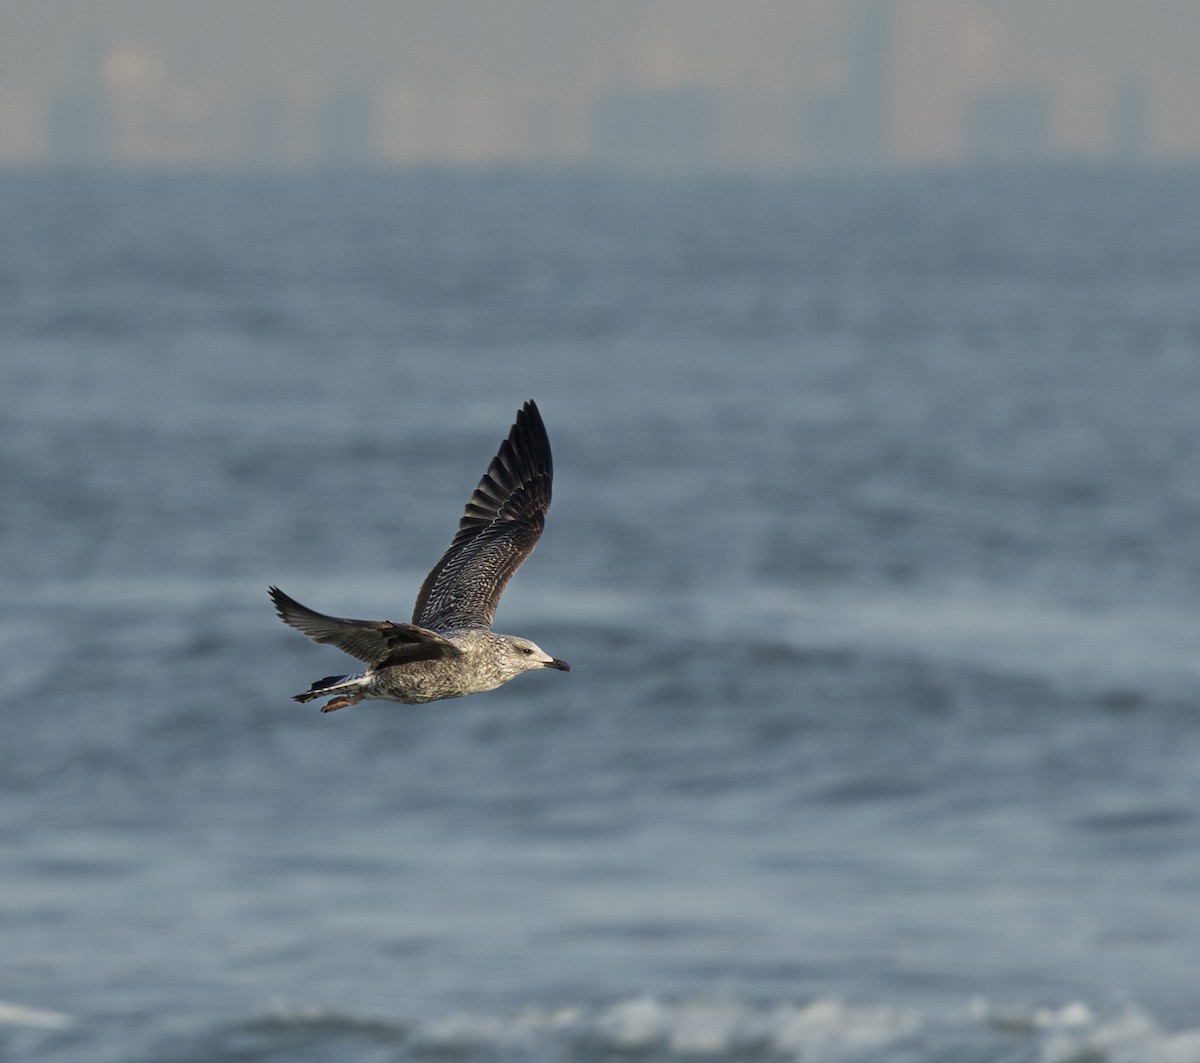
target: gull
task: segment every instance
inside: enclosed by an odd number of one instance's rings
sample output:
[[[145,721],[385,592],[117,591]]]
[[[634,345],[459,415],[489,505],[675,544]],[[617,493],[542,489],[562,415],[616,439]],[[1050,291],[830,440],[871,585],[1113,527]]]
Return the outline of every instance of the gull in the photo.
[[[316,642],[335,646],[368,666],[358,673],[325,677],[292,699],[301,703],[330,695],[321,712],[329,712],[370,699],[416,704],[493,690],[525,671],[548,668],[570,672],[569,664],[552,656],[528,639],[492,631],[495,610],[506,584],[537,545],[551,501],[552,461],[547,433],[535,402],[527,401],[518,413],[511,429],[470,498],[450,546],[425,579],[416,600],[411,623],[340,618],[310,610],[273,585],[268,590],[281,620]]]

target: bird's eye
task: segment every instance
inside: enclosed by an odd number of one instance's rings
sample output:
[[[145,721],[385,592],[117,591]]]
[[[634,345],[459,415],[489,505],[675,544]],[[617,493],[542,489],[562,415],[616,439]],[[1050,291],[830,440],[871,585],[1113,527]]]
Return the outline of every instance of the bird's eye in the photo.
[[[528,647],[521,647],[521,652],[527,656],[532,655],[532,649]]]

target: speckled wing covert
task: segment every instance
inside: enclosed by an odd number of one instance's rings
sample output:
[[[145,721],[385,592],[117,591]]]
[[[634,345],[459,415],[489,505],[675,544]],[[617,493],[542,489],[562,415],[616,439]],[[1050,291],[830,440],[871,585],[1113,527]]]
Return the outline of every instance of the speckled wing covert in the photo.
[[[491,627],[498,601],[510,579],[533,550],[541,534],[551,500],[552,478],[552,455],[544,424],[534,401],[528,401],[518,413],[514,425],[467,504],[452,543],[424,581],[414,608],[413,623],[436,630]]]
[[[396,664],[461,655],[460,649],[437,633],[412,624],[333,617],[307,608],[272,585],[270,593],[278,614],[283,621],[316,642],[335,646],[355,658],[371,665]]]

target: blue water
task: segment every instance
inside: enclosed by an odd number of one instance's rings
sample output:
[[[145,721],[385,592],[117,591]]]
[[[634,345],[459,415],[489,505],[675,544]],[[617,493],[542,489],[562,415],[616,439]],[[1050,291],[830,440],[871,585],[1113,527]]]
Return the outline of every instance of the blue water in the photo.
[[[908,176],[856,182],[637,179],[466,172],[257,178],[0,174],[0,646],[0,1058],[25,1063],[477,1060],[1200,1061],[1200,171],[1150,174],[1083,171]],[[538,400],[556,452],[555,501],[541,545],[503,599],[497,627],[532,638],[575,670],[530,674],[491,694],[416,708],[370,703],[326,716],[288,698],[347,659],[284,628],[269,608],[268,583],[331,613],[402,620],[521,401]]]

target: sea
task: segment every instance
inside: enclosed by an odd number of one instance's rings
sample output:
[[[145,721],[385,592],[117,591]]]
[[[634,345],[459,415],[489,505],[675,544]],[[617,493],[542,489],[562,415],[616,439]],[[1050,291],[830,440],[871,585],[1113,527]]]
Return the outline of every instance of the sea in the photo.
[[[1200,167],[1141,170],[1079,166],[840,177],[656,176],[504,169],[250,175],[0,172],[0,1059],[7,1063],[883,1063],[1193,1063],[1200,1060]],[[289,697],[354,662],[280,624],[266,595],[271,583],[325,613],[402,621],[518,407],[538,402],[555,451],[555,496],[543,539],[500,603],[496,629],[530,637],[573,670],[530,673],[491,693],[416,707],[375,701],[326,715]]]

